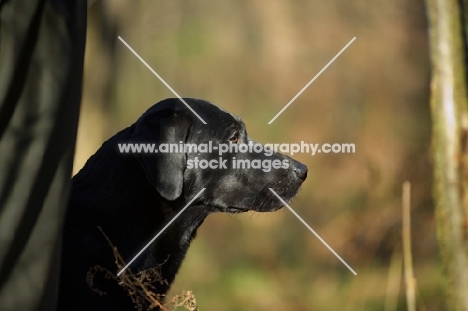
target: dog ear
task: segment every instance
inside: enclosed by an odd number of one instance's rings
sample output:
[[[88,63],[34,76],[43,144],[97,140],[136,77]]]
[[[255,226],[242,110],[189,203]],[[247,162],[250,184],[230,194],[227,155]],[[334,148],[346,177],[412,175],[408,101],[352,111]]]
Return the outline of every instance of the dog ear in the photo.
[[[192,119],[184,112],[173,109],[162,110],[150,108],[135,124],[134,132],[130,138],[130,143],[136,143],[155,144],[155,151],[162,144],[175,144],[180,145],[180,141],[185,144],[192,123]],[[177,152],[163,153],[158,150],[153,153],[143,153],[135,155],[146,174],[148,180],[155,188],[161,196],[168,200],[172,201],[180,197],[183,187],[184,173],[186,165],[186,154],[182,149]]]

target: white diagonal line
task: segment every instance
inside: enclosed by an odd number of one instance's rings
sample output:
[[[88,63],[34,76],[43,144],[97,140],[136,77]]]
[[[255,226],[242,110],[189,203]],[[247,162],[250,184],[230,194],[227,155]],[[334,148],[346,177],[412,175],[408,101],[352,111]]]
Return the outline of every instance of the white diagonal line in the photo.
[[[161,229],[159,233],[157,233],[155,237],[145,246],[142,249],[122,270],[118,272],[117,276],[120,276],[133,262],[134,261],[153,243],[166,229],[180,216],[190,205],[206,188],[203,188],[200,192],[195,195],[189,203],[187,203],[185,207],[178,213],[174,216],[172,220],[167,223],[166,226]]]
[[[300,91],[293,99],[291,99],[289,103],[267,124],[272,124],[274,120],[286,110],[294,101],[298,97],[302,94],[302,92],[306,90],[320,75],[324,71],[328,68],[328,66],[332,64],[339,56],[343,52],[347,49],[356,38],[357,37],[354,37],[334,58],[308,83]]]
[[[189,105],[185,102],[183,98],[176,93],[170,86],[170,85],[166,83],[164,79],[156,72],[140,57],[138,53],[137,53],[127,44],[125,40],[123,40],[119,35],[118,38],[135,56],[153,73],[169,90],[185,104],[190,111],[201,120],[203,124],[207,124]]]
[[[323,243],[340,261],[355,275],[357,275],[357,273],[339,256],[322,238],[304,221],[287,203],[271,188],[268,189],[288,208],[305,226]]]

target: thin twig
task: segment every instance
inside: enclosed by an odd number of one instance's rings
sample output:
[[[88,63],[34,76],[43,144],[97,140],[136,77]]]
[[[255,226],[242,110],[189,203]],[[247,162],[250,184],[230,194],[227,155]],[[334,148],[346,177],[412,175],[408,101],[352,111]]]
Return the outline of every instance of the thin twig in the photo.
[[[403,182],[402,209],[402,229],[403,249],[404,263],[405,283],[406,287],[407,309],[409,311],[416,311],[415,291],[416,281],[413,274],[413,270],[411,248],[411,215],[410,217],[411,185],[409,181]]]

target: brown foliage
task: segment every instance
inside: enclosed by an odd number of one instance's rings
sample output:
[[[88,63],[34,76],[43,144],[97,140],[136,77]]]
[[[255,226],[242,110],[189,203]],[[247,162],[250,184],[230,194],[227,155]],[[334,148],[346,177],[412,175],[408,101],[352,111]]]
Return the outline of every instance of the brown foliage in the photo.
[[[161,275],[160,270],[164,262],[157,266],[146,270],[139,271],[135,275],[129,267],[123,271],[120,276],[115,275],[107,269],[99,265],[94,266],[88,271],[86,280],[91,289],[102,296],[108,294],[94,285],[94,278],[98,273],[102,273],[106,279],[112,279],[122,286],[134,303],[135,307],[138,311],[155,310],[170,311],[182,307],[189,311],[198,311],[196,299],[191,291],[185,291],[180,294],[173,297],[167,305],[163,305],[165,295],[158,294],[153,284],[158,283],[162,284],[167,282]],[[114,246],[110,240],[100,227],[99,228],[111,247],[115,258],[116,267],[120,270],[124,268],[126,264],[122,257],[119,253],[116,246]]]

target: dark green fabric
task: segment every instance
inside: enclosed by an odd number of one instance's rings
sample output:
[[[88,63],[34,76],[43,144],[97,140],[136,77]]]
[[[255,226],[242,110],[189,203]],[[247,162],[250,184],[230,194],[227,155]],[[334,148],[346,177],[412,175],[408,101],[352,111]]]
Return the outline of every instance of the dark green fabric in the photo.
[[[74,0],[51,1],[39,0],[0,0],[0,311],[54,310],[58,286],[60,232],[69,188],[80,103],[86,26],[86,1]]]

